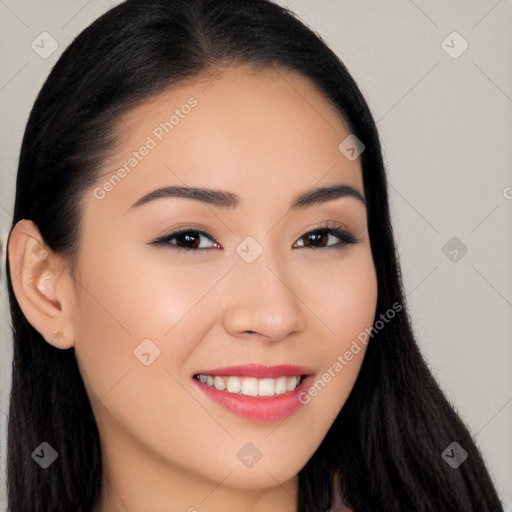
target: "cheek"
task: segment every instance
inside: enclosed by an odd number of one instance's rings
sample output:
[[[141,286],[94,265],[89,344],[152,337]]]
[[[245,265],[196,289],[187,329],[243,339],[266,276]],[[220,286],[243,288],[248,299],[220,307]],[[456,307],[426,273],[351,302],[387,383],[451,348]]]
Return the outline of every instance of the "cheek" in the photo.
[[[309,410],[308,418],[311,422],[308,426],[311,430],[324,435],[341,409],[351,391],[359,373],[370,338],[368,334],[374,322],[377,300],[377,278],[370,250],[362,248],[343,261],[326,276],[325,272],[319,273],[313,281],[323,285],[323,294],[318,286],[315,293],[309,293],[308,300],[310,304],[315,304],[315,311],[318,315],[317,320],[322,327],[316,330],[318,349],[321,353],[322,369],[301,400]]]
[[[102,259],[84,255],[79,279],[81,284],[74,314],[76,340],[75,351],[79,368],[98,422],[104,442],[116,445],[123,435],[121,428],[148,442],[154,450],[173,455],[177,459],[186,460],[188,450],[194,436],[209,440],[208,433],[217,426],[183,388],[184,363],[210,327],[209,319],[212,315],[201,300],[218,278],[201,274],[201,280],[193,270],[185,270],[163,263],[148,265],[147,261],[133,253],[111,252],[108,257],[105,250]],[[176,411],[187,411],[191,424],[183,420],[184,416],[177,416]],[[190,438],[190,444],[183,441]]]
[[[131,369],[137,370],[141,367],[154,373],[156,367],[178,368],[193,348],[194,342],[207,327],[206,315],[199,314],[203,306],[198,302],[211,285],[210,279],[198,280],[193,271],[184,272],[170,265],[150,265],[134,252],[129,253],[114,249],[103,242],[102,258],[97,258],[91,253],[83,256],[77,292],[78,296],[74,313],[76,340],[75,351],[84,380],[88,380],[93,399],[100,398]],[[179,338],[180,343],[169,343]],[[197,335],[190,336],[192,328]],[[145,365],[149,360],[152,365]],[[193,317],[194,323],[188,320]]]
[[[365,246],[361,246],[342,256],[339,260],[309,267],[307,279],[300,278],[302,288],[297,294],[312,313],[311,322],[314,326],[313,332],[322,338],[317,340],[325,356],[334,356],[348,347],[353,339],[365,329],[373,324],[377,301],[377,279],[370,248]]]
[[[377,278],[369,247],[362,256],[354,259],[349,272],[340,277],[335,286],[332,301],[328,305],[331,322],[336,335],[333,342],[327,344],[328,364],[327,369],[328,373],[323,380],[328,382],[333,391],[340,393],[343,404],[355,381],[360,370],[369,340],[368,334],[374,322],[377,302]]]

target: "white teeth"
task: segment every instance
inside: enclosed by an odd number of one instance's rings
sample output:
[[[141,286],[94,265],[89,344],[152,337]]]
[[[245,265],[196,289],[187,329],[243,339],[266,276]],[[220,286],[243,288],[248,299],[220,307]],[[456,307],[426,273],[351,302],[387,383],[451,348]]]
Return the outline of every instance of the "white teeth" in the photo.
[[[227,381],[226,387],[228,392],[235,393],[239,393],[241,390],[241,382],[239,378],[237,377],[229,377]]]
[[[275,391],[276,395],[283,394],[287,391],[287,378],[285,377],[280,377],[276,380],[275,387]]]
[[[245,378],[242,382],[241,393],[248,396],[258,396],[258,380],[255,378]]]
[[[293,391],[297,386],[298,377],[290,377],[287,381],[287,391]]]
[[[203,383],[218,390],[249,396],[253,396],[268,397],[282,394],[295,390],[301,381],[301,376],[292,376],[290,377],[284,376],[276,378],[267,378],[259,379],[252,377],[244,377],[232,376],[226,377],[200,374],[196,377]]]
[[[259,396],[273,396],[275,393],[275,386],[274,379],[270,378],[260,379],[258,386],[258,392]]]
[[[224,380],[221,378],[223,377],[215,376],[213,380],[213,386],[217,389],[221,390],[225,390],[226,388],[226,386]]]

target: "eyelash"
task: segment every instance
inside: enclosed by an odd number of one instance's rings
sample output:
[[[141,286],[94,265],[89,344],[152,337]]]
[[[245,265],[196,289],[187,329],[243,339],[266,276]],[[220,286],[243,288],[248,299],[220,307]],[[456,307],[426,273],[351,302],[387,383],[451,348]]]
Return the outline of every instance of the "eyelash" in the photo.
[[[320,233],[328,235],[334,235],[342,241],[338,243],[330,246],[311,248],[312,250],[325,249],[343,249],[346,245],[355,244],[359,241],[353,234],[346,230],[340,225],[336,223],[329,222],[324,225],[317,228],[306,233],[299,238],[300,240],[311,234]],[[213,237],[204,231],[191,227],[186,227],[162,236],[149,243],[152,245],[166,245],[171,247],[178,252],[183,251],[188,252],[205,251],[218,248],[219,247],[197,248],[183,248],[170,243],[171,240],[185,234],[191,234],[204,236],[213,242],[215,241]],[[303,246],[299,248],[309,248]]]

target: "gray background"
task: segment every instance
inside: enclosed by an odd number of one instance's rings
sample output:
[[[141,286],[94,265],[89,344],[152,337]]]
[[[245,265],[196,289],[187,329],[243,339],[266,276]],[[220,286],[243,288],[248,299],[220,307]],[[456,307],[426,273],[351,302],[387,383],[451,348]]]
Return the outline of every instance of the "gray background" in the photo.
[[[389,173],[391,209],[410,311],[418,341],[433,372],[473,434],[485,458],[507,511],[512,511],[512,335],[512,157],[512,97],[511,48],[512,4],[510,0],[433,1],[407,0],[280,0],[281,5],[287,5],[329,43],[355,77],[378,123]],[[0,85],[1,129],[0,174],[0,234],[4,247],[12,217],[17,161],[24,127],[35,96],[62,51],[82,29],[118,1],[110,0],[0,0],[0,36],[2,47]],[[1,466],[0,509],[5,511],[5,445],[12,343],[6,293],[5,246],[1,253],[0,312],[0,444]],[[50,56],[40,54],[51,49],[51,39],[41,32],[48,32],[59,46]]]

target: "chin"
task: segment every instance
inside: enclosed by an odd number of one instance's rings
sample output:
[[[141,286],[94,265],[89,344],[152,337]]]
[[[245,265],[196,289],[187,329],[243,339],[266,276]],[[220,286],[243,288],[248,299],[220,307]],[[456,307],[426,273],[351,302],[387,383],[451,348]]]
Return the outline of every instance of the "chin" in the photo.
[[[278,467],[267,468],[263,466],[259,468],[255,467],[249,469],[245,468],[238,468],[234,469],[231,475],[223,482],[228,486],[250,491],[250,490],[259,491],[275,487],[291,480],[297,476],[300,468],[276,468]]]

